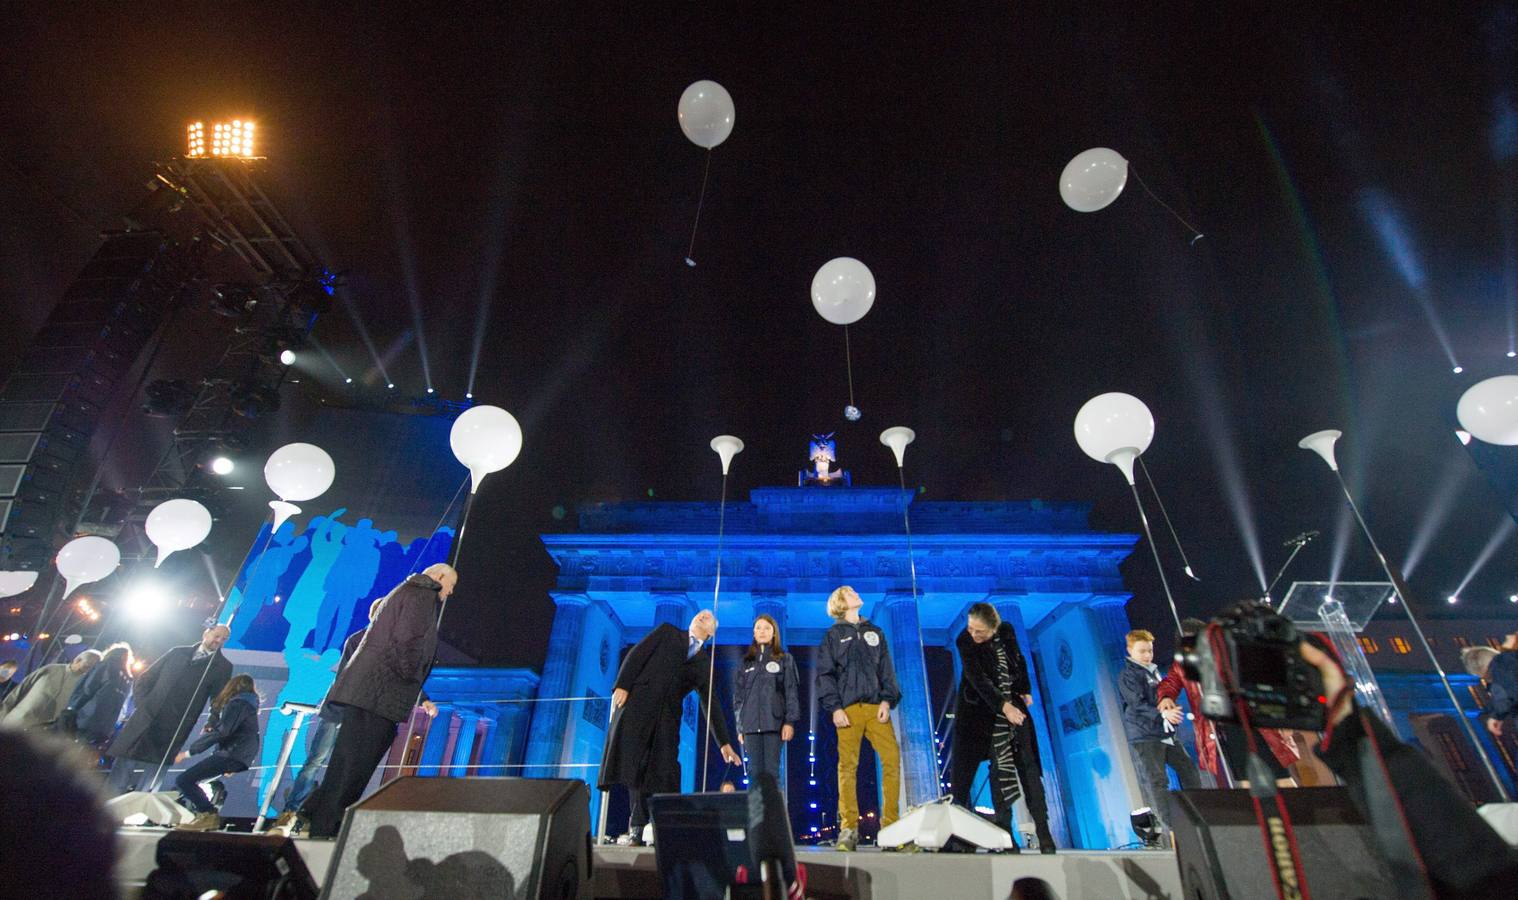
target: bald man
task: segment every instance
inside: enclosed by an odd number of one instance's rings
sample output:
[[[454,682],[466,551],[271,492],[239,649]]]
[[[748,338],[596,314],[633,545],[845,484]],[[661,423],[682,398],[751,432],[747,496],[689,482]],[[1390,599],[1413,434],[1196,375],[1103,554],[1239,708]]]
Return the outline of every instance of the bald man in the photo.
[[[335,837],[347,807],[361,798],[366,785],[396,737],[399,723],[406,720],[419,702],[429,715],[436,715],[436,707],[424,698],[422,687],[433,665],[442,606],[455,587],[458,575],[452,567],[440,563],[406,579],[386,596],[348,664],[339,672],[324,703],[341,708],[342,722],[323,783],[304,801],[295,818],[281,829],[287,833],[300,831],[307,824],[311,837]]]
[[[231,631],[222,623],[206,627],[198,644],[171,648],[134,680],[132,687],[134,710],[105,751],[105,756],[114,760],[109,783],[121,794],[132,790],[157,791],[175,755],[183,745],[210,698],[216,696],[232,676],[232,663],[220,652]]]

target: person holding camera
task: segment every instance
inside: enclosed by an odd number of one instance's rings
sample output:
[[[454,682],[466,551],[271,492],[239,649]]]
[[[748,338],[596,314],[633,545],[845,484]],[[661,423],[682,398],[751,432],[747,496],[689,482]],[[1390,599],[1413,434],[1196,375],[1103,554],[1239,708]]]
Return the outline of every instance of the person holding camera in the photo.
[[[1225,788],[1229,786],[1223,766],[1226,761],[1227,771],[1237,787],[1248,787],[1247,768],[1247,736],[1235,722],[1214,722],[1201,714],[1200,685],[1194,680],[1187,678],[1179,661],[1174,661],[1158,687],[1159,707],[1162,714],[1173,708],[1178,708],[1178,698],[1184,691],[1193,717],[1198,768],[1212,775],[1217,786]],[[1278,787],[1293,787],[1297,784],[1289,769],[1301,756],[1288,732],[1276,729],[1258,729],[1258,735],[1272,752],[1259,756],[1274,777]],[[1181,639],[1195,639],[1205,628],[1207,623],[1195,618],[1188,618],[1181,621]]]
[[[1513,632],[1502,641],[1500,650],[1485,646],[1469,647],[1461,651],[1462,661],[1468,673],[1486,681],[1489,699],[1482,713],[1486,728],[1494,738],[1500,738],[1507,728],[1518,727],[1518,632]]]
[[[1202,785],[1196,764],[1175,739],[1174,733],[1183,718],[1183,712],[1172,704],[1164,711],[1160,710],[1157,692],[1162,678],[1154,661],[1153,633],[1137,628],[1125,636],[1128,655],[1119,677],[1119,692],[1123,721],[1128,737],[1141,792],[1163,831],[1170,831],[1169,784],[1166,768],[1174,769],[1183,789],[1198,788]]]

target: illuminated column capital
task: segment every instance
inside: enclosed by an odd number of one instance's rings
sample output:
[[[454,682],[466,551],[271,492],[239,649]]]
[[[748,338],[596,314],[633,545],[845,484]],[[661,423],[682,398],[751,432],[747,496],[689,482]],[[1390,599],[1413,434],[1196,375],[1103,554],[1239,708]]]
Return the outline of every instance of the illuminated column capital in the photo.
[[[670,624],[684,630],[699,609],[685,591],[656,591],[649,592],[655,608],[654,624]]]

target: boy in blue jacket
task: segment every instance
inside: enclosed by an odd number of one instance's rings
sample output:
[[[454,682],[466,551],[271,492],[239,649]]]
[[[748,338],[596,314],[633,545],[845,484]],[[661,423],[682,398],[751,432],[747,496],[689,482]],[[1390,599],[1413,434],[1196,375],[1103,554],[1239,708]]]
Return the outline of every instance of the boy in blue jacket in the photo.
[[[1162,713],[1158,707],[1157,688],[1164,676],[1154,663],[1153,633],[1142,629],[1128,632],[1125,639],[1128,654],[1119,678],[1119,693],[1123,720],[1142,794],[1153,815],[1165,831],[1170,830],[1167,765],[1174,770],[1183,789],[1200,788],[1201,782],[1197,766],[1176,740],[1174,733],[1184,714],[1177,706]]]

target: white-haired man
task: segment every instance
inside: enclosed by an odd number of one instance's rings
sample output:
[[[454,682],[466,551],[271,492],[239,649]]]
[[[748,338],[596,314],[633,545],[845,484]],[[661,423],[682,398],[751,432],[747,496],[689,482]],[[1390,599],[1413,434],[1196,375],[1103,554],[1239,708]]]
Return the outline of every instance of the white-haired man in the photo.
[[[0,704],[0,721],[13,728],[43,730],[51,727],[65,708],[76,685],[103,656],[99,651],[89,649],[81,652],[70,662],[44,665],[29,674]]]
[[[604,791],[619,783],[627,788],[631,808],[629,829],[622,842],[634,846],[643,846],[642,832],[649,819],[647,799],[652,794],[680,791],[679,743],[683,700],[693,689],[699,693],[703,717],[709,701],[708,682],[712,650],[706,645],[716,633],[717,623],[712,611],[702,610],[694,616],[685,632],[667,623],[658,625],[630,649],[619,671],[612,695],[613,713],[600,769],[599,786]],[[732,748],[723,711],[713,708],[710,728],[717,740],[722,757],[732,765],[741,765],[741,758]],[[703,739],[697,757],[706,750]]]
[[[361,798],[363,791],[397,734],[399,723],[407,719],[420,701],[429,715],[436,715],[436,707],[424,698],[421,689],[433,666],[441,608],[456,586],[458,575],[450,565],[438,563],[408,578],[387,595],[348,664],[339,672],[324,702],[342,708],[342,722],[324,779],[302,805],[295,818],[281,829],[294,832],[308,822],[311,837],[335,837],[347,807]]]

